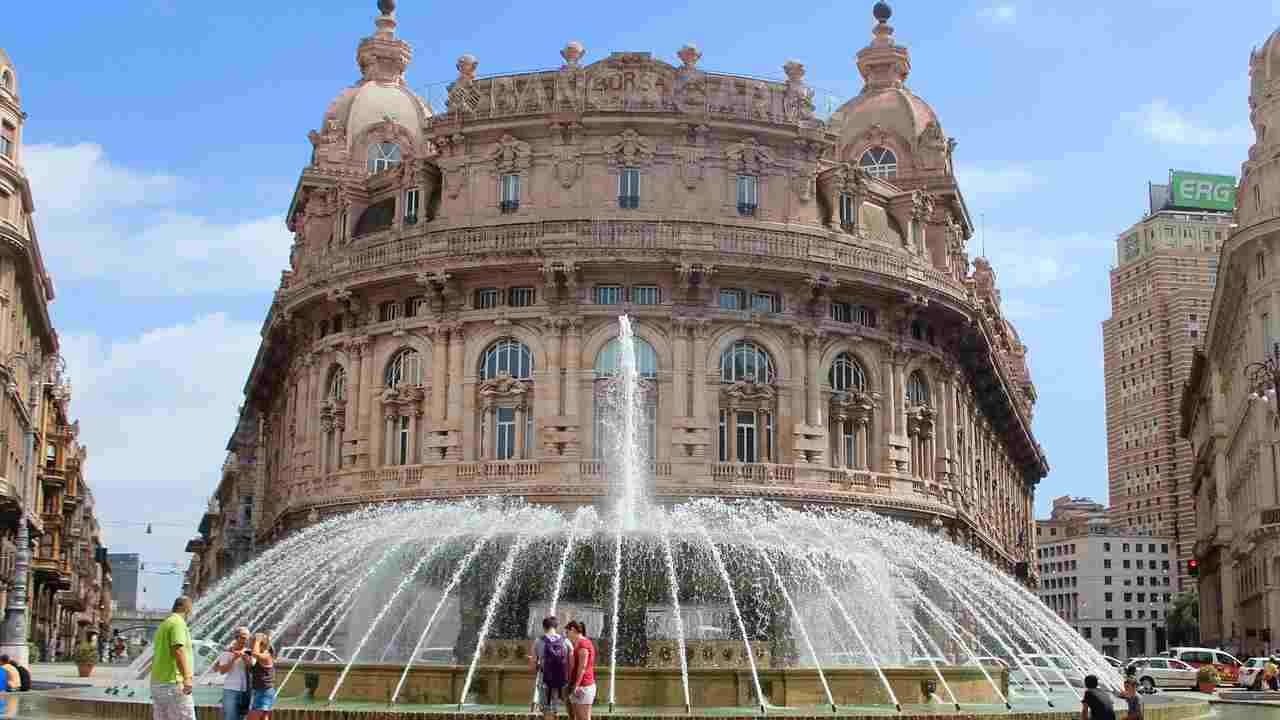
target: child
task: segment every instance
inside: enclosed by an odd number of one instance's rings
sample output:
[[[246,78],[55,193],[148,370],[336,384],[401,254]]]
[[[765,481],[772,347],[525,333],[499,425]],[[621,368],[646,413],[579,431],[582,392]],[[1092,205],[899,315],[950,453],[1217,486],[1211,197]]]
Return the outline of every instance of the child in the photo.
[[[1143,720],[1143,712],[1141,700],[1138,696],[1138,685],[1136,681],[1133,677],[1126,677],[1121,695],[1127,702],[1127,720]]]

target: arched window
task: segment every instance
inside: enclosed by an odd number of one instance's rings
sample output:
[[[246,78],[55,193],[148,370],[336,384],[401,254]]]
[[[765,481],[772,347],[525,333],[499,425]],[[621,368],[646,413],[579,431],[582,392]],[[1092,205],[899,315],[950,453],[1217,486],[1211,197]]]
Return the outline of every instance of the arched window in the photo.
[[[7,70],[0,71],[0,87],[8,91],[12,91],[13,87],[12,74]]]
[[[771,384],[776,380],[771,358],[767,351],[753,341],[737,341],[721,355],[722,382],[748,381]]]
[[[368,172],[377,173],[395,167],[401,163],[401,151],[399,145],[394,143],[374,143],[369,146],[368,155]]]
[[[597,378],[614,375],[621,366],[621,341],[615,338],[604,347],[597,356],[594,370]],[[637,369],[640,376],[646,378],[652,378],[656,376],[657,370],[657,354],[653,347],[646,341],[637,337],[634,341],[634,350]]]
[[[485,460],[516,460],[529,458],[533,451],[533,399],[530,385],[515,380],[527,381],[532,379],[534,368],[532,354],[526,346],[516,340],[506,339],[497,342],[486,351],[480,369],[481,380],[480,453]]]
[[[516,340],[503,340],[494,344],[485,354],[481,368],[481,380],[488,380],[493,379],[504,373],[516,379],[528,379],[532,377],[533,371],[533,363],[532,354],[526,346]]]
[[[843,392],[854,390],[865,390],[866,380],[864,371],[854,358],[848,353],[840,353],[833,362],[829,374],[829,382],[833,390]]]
[[[328,387],[327,398],[330,402],[346,399],[346,381],[345,370],[340,367],[336,367],[332,372]]]
[[[597,355],[594,367],[596,380],[593,391],[594,425],[593,456],[598,459],[605,459],[617,450],[617,441],[615,400],[611,383],[621,367],[622,344],[616,337],[604,346]],[[657,384],[653,380],[657,374],[657,352],[645,339],[637,337],[633,340],[636,367],[641,380],[643,434],[645,438],[646,453],[649,460],[656,460],[656,414],[658,398]]]
[[[421,358],[418,352],[412,349],[404,349],[397,353],[387,367],[384,378],[384,385],[388,388],[395,388],[403,385],[408,386],[423,384],[423,378]]]
[[[930,405],[930,391],[927,382],[919,370],[912,372],[908,379],[907,386],[907,397],[910,402],[917,405]]]
[[[883,178],[892,178],[896,176],[898,167],[898,161],[892,150],[882,146],[874,146],[867,149],[862,155],[858,163],[858,167],[874,177]]]

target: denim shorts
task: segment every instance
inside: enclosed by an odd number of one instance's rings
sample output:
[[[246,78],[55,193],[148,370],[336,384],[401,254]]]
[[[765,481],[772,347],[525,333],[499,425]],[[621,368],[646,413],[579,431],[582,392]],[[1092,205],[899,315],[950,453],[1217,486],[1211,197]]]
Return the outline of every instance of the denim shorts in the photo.
[[[250,709],[259,711],[270,712],[273,708],[276,698],[276,688],[269,688],[265,689],[254,689],[252,692],[252,697]]]

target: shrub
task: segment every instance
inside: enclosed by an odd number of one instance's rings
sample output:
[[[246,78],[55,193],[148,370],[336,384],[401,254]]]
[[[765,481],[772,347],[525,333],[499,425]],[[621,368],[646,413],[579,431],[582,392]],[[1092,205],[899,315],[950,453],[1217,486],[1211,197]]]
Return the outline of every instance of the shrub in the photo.
[[[1200,667],[1197,673],[1197,683],[1217,685],[1220,679],[1217,671],[1215,667],[1211,665],[1205,665]]]

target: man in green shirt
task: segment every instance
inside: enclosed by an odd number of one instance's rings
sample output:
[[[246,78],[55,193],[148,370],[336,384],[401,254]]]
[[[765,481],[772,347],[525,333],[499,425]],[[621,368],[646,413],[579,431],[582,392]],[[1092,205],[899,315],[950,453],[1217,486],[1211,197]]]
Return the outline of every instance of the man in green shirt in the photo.
[[[172,614],[161,623],[154,637],[151,676],[151,690],[154,720],[196,720],[192,690],[194,665],[191,639],[186,620],[192,611],[192,602],[190,598],[183,596],[174,601]]]

